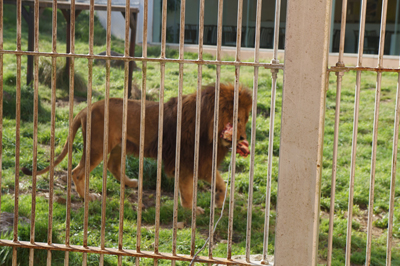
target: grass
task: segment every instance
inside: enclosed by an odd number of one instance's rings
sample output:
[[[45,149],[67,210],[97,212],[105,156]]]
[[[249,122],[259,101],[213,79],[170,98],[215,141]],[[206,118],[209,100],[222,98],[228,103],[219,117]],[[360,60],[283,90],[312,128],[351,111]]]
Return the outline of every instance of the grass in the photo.
[[[387,221],[394,114],[397,74],[383,73],[379,128],[374,212],[375,216],[371,265],[384,265]],[[368,201],[375,85],[377,74],[365,72],[362,76],[362,80],[358,137],[352,239],[352,265],[364,264],[366,240],[365,220]],[[339,141],[333,250],[333,265],[343,265],[346,236],[346,225],[351,143],[353,125],[355,72],[349,72],[344,75],[341,103],[341,113]],[[271,72],[260,68],[257,106],[256,147],[251,250],[252,254],[262,253],[265,203],[270,102]],[[4,55],[4,103],[2,153],[1,212],[14,212],[15,169],[15,106],[16,56]],[[331,74],[330,85],[327,95],[321,195],[321,218],[319,252],[319,264],[325,264],[327,256],[328,211],[330,198],[336,87],[335,75]],[[235,207],[234,212],[233,254],[245,254],[249,159],[238,157],[236,167]],[[155,190],[156,163],[152,160],[144,160],[144,172],[145,206],[142,216],[142,250],[154,249]],[[51,133],[50,128],[50,107],[51,91],[44,78],[39,85],[38,169],[48,166]],[[20,164],[32,168],[33,125],[32,121],[33,91],[28,87],[22,87],[22,95]],[[275,210],[277,194],[278,165],[282,87],[282,72],[279,72],[278,79],[272,177],[272,206],[268,252],[273,255],[274,245]],[[118,237],[120,184],[108,173],[107,188],[106,232],[105,238],[107,247],[117,247]],[[173,199],[173,181],[163,175],[161,209],[160,252],[171,252]],[[137,190],[127,188],[125,192],[123,246],[127,249],[136,249],[137,199]],[[38,192],[36,210],[36,241],[47,242],[48,204],[49,174],[38,177]],[[65,186],[56,175],[54,213],[53,242],[65,243]],[[199,182],[198,205],[205,209],[205,214],[197,218],[196,250],[203,245],[208,234],[210,193],[208,184]],[[82,245],[84,208],[80,199],[73,195],[72,201],[78,206],[71,211],[70,244]],[[55,153],[59,154],[68,134],[68,105],[62,104],[56,107]],[[100,246],[101,203],[96,201],[89,204],[89,232],[88,246]],[[185,228],[178,231],[177,253],[190,254],[191,212],[180,207],[178,220],[185,223]],[[4,50],[15,50],[15,6],[4,4],[4,22],[7,27],[4,31]],[[20,175],[19,216],[31,218],[31,177]],[[88,14],[84,12],[79,15],[76,25],[76,53],[88,53]],[[227,208],[216,232],[216,244],[213,256],[225,257],[227,252],[227,237],[228,213]],[[51,51],[51,11],[46,9],[40,19],[40,51]],[[179,64],[166,63],[165,98],[177,96]],[[93,65],[93,102],[102,100],[105,90],[105,66]],[[196,91],[198,66],[187,64],[184,70],[184,94]],[[124,69],[112,68],[110,79],[112,97],[123,96]],[[147,89],[158,89],[160,85],[160,64],[148,63],[146,81]],[[393,265],[400,264],[399,238],[400,234],[400,212],[397,208],[395,212],[394,230]],[[91,172],[90,187],[91,192],[102,193],[102,164]],[[87,60],[75,59],[75,73],[83,84],[87,84],[88,67]],[[105,51],[105,32],[95,20],[95,53]],[[65,51],[65,24],[62,14],[58,12],[58,51]],[[72,165],[76,166],[80,159],[83,147],[81,134],[78,133],[73,146]],[[253,83],[254,69],[243,66],[240,71],[240,82],[251,88]],[[216,76],[215,65],[205,65],[203,69],[202,84],[214,83]],[[235,75],[234,66],[221,66],[222,82],[233,82]],[[127,176],[137,177],[139,161],[130,156],[127,161]],[[10,253],[9,247],[0,247],[0,265],[9,265]],[[67,85],[58,83],[56,95],[60,101],[68,96]],[[21,240],[29,240],[29,225],[20,223],[19,236]],[[111,44],[114,51],[123,53],[124,41],[113,38]],[[82,254],[70,253],[70,265],[81,264]],[[53,252],[52,264],[61,266],[64,254]],[[21,266],[27,264],[27,250],[20,249],[18,259]],[[224,179],[228,178],[229,157],[220,168]],[[147,55],[157,57],[160,53],[160,47],[149,47]],[[88,255],[88,265],[98,265],[99,255]],[[105,256],[105,265],[116,265],[118,259],[114,256]],[[23,21],[22,47],[27,46],[27,26]],[[46,258],[43,252],[35,251],[38,265],[43,264]],[[142,84],[142,71],[133,72],[135,83]],[[26,57],[22,57],[22,84],[26,77]],[[41,58],[41,69],[49,69],[49,58]],[[85,101],[74,105],[74,114],[86,106]],[[177,58],[177,50],[167,49],[167,57]],[[66,158],[55,170],[64,170],[68,167]],[[74,95],[82,98],[86,97],[86,90],[77,90]],[[141,259],[141,265],[153,265],[152,259]],[[62,69],[65,59],[57,58],[57,68]],[[198,58],[196,53],[185,53],[185,58]],[[134,258],[123,258],[124,264],[131,265]],[[396,203],[397,207],[400,189],[396,188]],[[141,48],[137,46],[136,55],[141,56]],[[161,265],[169,265],[169,261],[159,261]],[[204,58],[213,59],[207,53]],[[250,121],[247,132],[250,137]],[[10,234],[1,237],[11,239]],[[207,256],[207,250],[200,253]]]

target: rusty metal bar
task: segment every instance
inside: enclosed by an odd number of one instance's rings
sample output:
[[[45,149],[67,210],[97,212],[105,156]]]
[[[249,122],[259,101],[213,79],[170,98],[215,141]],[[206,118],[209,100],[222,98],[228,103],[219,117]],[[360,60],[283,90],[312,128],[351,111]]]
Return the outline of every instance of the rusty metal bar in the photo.
[[[271,69],[272,78],[271,95],[270,115],[269,136],[268,160],[267,181],[266,201],[265,214],[264,232],[263,243],[263,256],[262,263],[268,263],[267,255],[268,253],[268,239],[269,235],[270,213],[271,186],[272,174],[273,147],[274,137],[274,127],[275,111],[276,93],[276,89],[278,69]],[[279,39],[280,16],[281,8],[281,0],[276,0],[275,7],[275,13],[274,36],[274,56],[270,63],[277,64],[279,63],[278,57]],[[260,37],[258,31],[256,42]],[[261,18],[258,18],[260,25],[261,23]],[[253,105],[258,102],[253,100]],[[261,2],[260,4],[260,10],[261,8]]]
[[[126,152],[127,130],[128,99],[129,89],[130,91],[129,84],[129,61],[125,61],[124,68],[125,73],[124,78],[124,86],[123,107],[123,111],[122,132],[121,155],[121,169],[120,192],[120,201],[119,224],[118,249],[122,251],[123,245],[123,228],[124,210],[125,182]],[[125,15],[125,37],[124,56],[125,58],[129,56],[129,39],[130,19],[130,15]],[[130,14],[129,12],[130,4],[130,0],[126,0],[125,14]],[[118,266],[122,265],[122,256],[118,255]]]
[[[200,131],[201,104],[202,88],[202,65],[198,65],[197,85],[196,106],[195,138],[194,157],[193,181],[192,208],[192,221],[191,244],[191,256],[194,256],[195,252],[196,228],[197,202],[197,189],[198,179],[199,157]],[[203,59],[203,44],[204,22],[204,0],[200,0],[199,21],[199,36],[198,59],[201,60]],[[211,203],[210,207],[213,211],[214,207],[215,199],[213,193],[215,193],[215,184],[213,181],[211,184]],[[210,216],[210,220],[214,220],[214,216]]]
[[[266,202],[265,219],[264,229],[263,248],[263,263],[268,263],[267,257],[268,251],[269,224],[270,222],[270,209],[271,189],[272,171],[273,153],[274,131],[275,110],[276,96],[277,75],[279,70],[277,69],[271,69],[272,78],[271,93],[271,103],[270,108],[271,112],[270,114],[269,137],[268,159],[267,182]],[[275,16],[274,35],[274,56],[272,60],[271,59],[271,64],[279,64],[278,56],[279,40],[280,15],[281,7],[281,0],[276,0]],[[258,102],[253,100],[253,105]],[[261,38],[257,34],[256,38]],[[260,4],[260,10],[261,8],[261,2]],[[261,24],[261,19],[259,18],[260,22]],[[249,260],[249,254],[247,258]]]
[[[383,59],[385,42],[385,38],[386,26],[387,16],[388,0],[383,0],[382,3],[381,23],[380,32],[380,38],[378,54],[378,67],[382,67],[383,65]]]
[[[60,251],[79,252],[83,253],[85,252],[93,254],[103,254],[121,256],[139,257],[143,257],[157,259],[162,259],[174,261],[178,260],[181,261],[191,261],[192,257],[188,255],[175,255],[168,253],[160,253],[156,254],[151,251],[142,251],[138,254],[135,250],[112,248],[108,248],[102,249],[99,247],[91,247],[93,246],[84,247],[77,245],[71,245],[67,246],[63,244],[59,244],[55,243],[51,245],[46,244],[48,243],[35,242],[35,244],[32,244],[28,241],[21,241],[15,242],[12,240],[0,240],[0,246],[10,246],[14,248],[33,248],[43,250],[53,250]],[[200,256],[197,258],[197,262],[204,263],[210,263],[228,265],[252,265],[242,260],[234,259],[230,260],[219,258],[210,259],[206,256]]]
[[[356,153],[357,140],[358,126],[359,110],[360,90],[361,72],[357,72],[356,81],[355,97],[354,110],[354,114],[353,131],[352,138],[351,161],[350,176],[349,185],[349,189],[348,212],[347,231],[346,244],[346,266],[350,266],[351,246],[352,217],[353,204],[354,188],[355,167]]]
[[[236,161],[236,155],[237,133],[238,116],[239,100],[239,87],[240,65],[235,67],[234,99],[233,118],[232,150],[231,153],[231,163],[232,167],[231,178],[230,197],[229,202],[229,213],[228,236],[227,259],[231,259],[232,253],[232,246],[233,224],[234,200],[235,183]],[[239,0],[238,3],[237,31],[236,50],[236,62],[240,61],[241,39],[242,22],[242,18],[243,10],[242,11],[243,4],[243,0]]]
[[[234,95],[233,121],[232,149],[231,154],[231,163],[232,167],[231,176],[230,197],[229,202],[229,213],[228,236],[228,242],[227,255],[227,259],[232,259],[232,246],[233,224],[234,200],[235,182],[236,154],[237,132],[237,128],[238,110],[239,98],[238,100],[239,94],[239,68],[236,68],[235,71]]]
[[[366,259],[366,265],[370,264],[371,257],[372,231],[374,199],[375,181],[375,172],[376,160],[377,146],[378,130],[379,112],[380,96],[381,86],[382,72],[378,72],[377,75],[374,116],[373,133],[371,164],[370,186],[369,195],[368,222],[367,225],[367,236]],[[384,46],[386,25],[387,5],[387,0],[382,1],[382,11],[381,22],[380,39],[378,59],[378,67],[382,67],[383,61]]]
[[[379,116],[379,112],[381,85],[382,73],[378,71],[376,86],[374,116],[372,146],[371,162],[370,179],[369,202],[368,214],[367,235],[366,259],[366,262],[370,262],[371,256],[372,227],[372,221],[374,201],[375,179],[376,156],[377,150],[378,126]]]
[[[216,177],[218,170],[217,160],[219,131],[218,133],[219,119],[219,106],[220,92],[221,66],[217,64],[216,73],[215,89],[214,112],[213,139],[212,169],[212,173],[211,175],[212,179],[211,186],[212,184],[211,193],[211,204],[215,204],[215,189]],[[221,60],[222,31],[223,5],[223,0],[218,0],[218,20],[217,24],[218,26],[217,39],[216,62],[220,62]],[[214,227],[214,209],[212,205],[210,209],[209,234],[209,243],[208,256],[210,259],[213,258]]]
[[[251,234],[252,212],[253,190],[254,168],[256,133],[257,102],[258,81],[259,67],[254,67],[253,90],[252,118],[251,131],[251,142],[250,159],[249,182],[248,205],[247,221],[246,236],[246,261],[250,263],[250,253]],[[255,40],[254,61],[259,62],[260,33],[261,23],[261,16],[262,0],[257,0],[256,17],[256,29]],[[277,54],[277,48],[278,44],[276,42],[280,39],[276,37],[277,33],[279,37],[279,25],[277,30],[276,25],[275,26],[274,51],[274,55]],[[280,1],[276,0],[276,10],[280,9]],[[277,20],[279,21],[279,14],[277,19],[275,17],[275,25]]]
[[[73,120],[74,94],[74,75],[70,73],[74,73],[75,58],[70,58],[69,83],[69,122],[68,145],[68,158],[67,181],[67,192],[66,215],[66,234],[65,245],[68,246],[70,245],[70,227],[71,219],[70,215],[71,211],[71,197],[72,175],[72,157],[73,147],[72,124]],[[75,0],[71,0],[70,19],[70,53],[73,54],[75,53]],[[65,255],[64,265],[67,266],[69,265],[69,252],[66,250]]]
[[[77,54],[73,54],[59,53],[55,54],[47,52],[24,51],[2,50],[0,54],[28,55],[38,55],[46,57],[58,57],[81,58],[92,59],[109,60],[107,59],[113,60],[132,61],[136,61],[143,62],[141,61],[154,62],[176,63],[197,64],[205,65],[208,64],[216,65],[241,66],[247,66],[251,67],[258,66],[263,67],[267,69],[284,69],[284,65],[282,64],[259,63],[249,62],[227,61],[204,60],[200,61],[197,59],[190,59],[154,58],[147,58],[124,56],[125,57],[117,56],[109,56],[109,57],[102,55]],[[400,70],[389,68],[384,68],[380,69],[376,68],[362,68],[365,70],[376,69],[376,71],[381,71],[400,72]]]
[[[177,122],[176,145],[175,170],[174,198],[173,224],[172,249],[172,254],[176,255],[177,230],[178,214],[178,200],[179,184],[180,162],[181,141],[182,107],[182,102],[183,80],[183,63],[179,63],[179,79],[178,92],[177,115]],[[185,24],[185,20],[186,0],[181,0],[180,27],[179,53],[179,59],[184,59],[184,38]],[[172,265],[175,265],[175,261],[172,261]]]
[[[337,65],[344,66],[343,58],[345,39],[346,22],[347,12],[347,0],[342,0],[342,4],[341,23],[340,37],[339,50],[339,56],[338,60]]]
[[[88,226],[89,206],[89,202],[91,198],[89,191],[89,184],[91,167],[90,166],[91,137],[91,133],[92,99],[93,71],[93,59],[88,59],[88,75],[87,98],[87,106],[86,129],[85,159],[85,169],[84,182],[85,186],[84,197],[84,213],[83,236],[83,247],[87,247],[88,237]],[[93,54],[94,23],[94,0],[90,0],[89,23],[89,55]],[[83,253],[82,265],[87,265],[87,253]]]
[[[55,140],[55,116],[56,90],[56,86],[57,64],[56,57],[52,57],[52,61],[51,90],[51,122],[50,145],[50,154],[49,189],[49,207],[48,230],[47,241],[50,246],[52,243],[53,219],[53,211],[54,189],[54,174]],[[57,53],[57,1],[53,0],[52,21],[52,53]],[[51,262],[52,254],[50,250],[48,250],[47,255],[47,265],[50,266]]]
[[[359,109],[360,93],[361,71],[357,71],[356,78],[355,96],[354,109],[354,113],[353,130],[352,139],[351,160],[349,186],[348,214],[347,227],[346,245],[345,254],[345,265],[350,266],[351,248],[352,217],[353,203],[355,168],[356,153],[357,139],[358,127]],[[357,66],[362,66],[363,51],[364,41],[365,28],[366,8],[366,1],[363,0],[361,12],[360,23],[359,37],[358,54]]]
[[[338,136],[339,132],[340,112],[340,98],[341,94],[342,78],[345,72],[337,72],[337,90],[336,99],[335,120],[333,152],[331,191],[330,208],[329,221],[328,244],[328,249],[327,262],[328,266],[331,266],[332,254],[333,230],[334,215],[335,199],[337,160]],[[343,0],[342,2],[341,25],[338,62],[336,64],[337,67],[344,67],[345,65],[343,61],[344,46],[345,38],[346,21],[347,13],[347,0]]]
[[[138,197],[137,220],[137,235],[136,248],[137,252],[140,252],[141,247],[141,233],[142,211],[142,206],[143,184],[143,175],[144,153],[145,129],[145,121],[146,99],[146,92],[147,70],[147,61],[142,61],[142,81],[141,104],[140,132],[139,155],[139,169],[138,192]],[[143,17],[143,30],[142,53],[142,58],[147,58],[147,40],[148,18],[148,0],[145,0],[143,8],[144,12]],[[139,260],[137,257],[136,261],[136,265],[139,266]]]
[[[215,201],[215,196],[216,178],[218,171],[217,159],[218,145],[219,108],[220,88],[220,73],[221,69],[220,65],[217,65],[216,74],[215,90],[214,111],[213,139],[212,169],[211,178],[211,197],[210,216],[209,223],[208,256],[211,260],[213,257],[214,227],[214,223],[215,207],[214,209]],[[224,0],[219,0],[218,13],[218,23],[217,21],[218,28],[217,37],[217,41],[216,62],[221,60],[222,29],[223,1]]]
[[[160,218],[161,196],[161,186],[162,164],[162,155],[163,129],[164,107],[164,95],[165,73],[165,63],[161,61],[160,66],[160,82],[159,101],[158,136],[158,142],[157,165],[157,171],[156,194],[156,204],[155,227],[154,251],[155,255],[159,253],[159,234]],[[167,0],[163,0],[162,7],[162,13],[161,46],[161,58],[165,60],[166,40],[167,11]],[[158,261],[156,258],[154,261],[154,266],[158,265]]]
[[[18,241],[18,228],[19,190],[19,174],[20,140],[20,128],[21,92],[21,56],[16,56],[17,62],[16,85],[16,131],[15,154],[15,178],[14,201],[14,210],[13,233],[13,241],[16,242]],[[16,8],[17,16],[17,40],[16,38],[17,46],[17,50],[21,50],[21,11],[22,5],[21,0],[17,0],[17,10]],[[17,265],[17,250],[14,246],[13,248],[12,265],[15,266]]]
[[[337,72],[337,91],[336,100],[335,121],[334,138],[333,155],[332,170],[331,193],[330,209],[329,220],[328,245],[328,255],[327,262],[329,266],[331,265],[332,253],[333,231],[334,213],[335,199],[336,177],[337,159],[338,137],[339,132],[340,112],[340,101],[341,91],[342,77],[345,72]],[[341,26],[340,36],[339,51],[339,58],[336,66],[340,67],[344,67],[345,65],[343,61],[344,46],[345,40],[346,18],[347,16],[347,0],[342,0]]]
[[[32,169],[32,197],[31,212],[30,239],[30,243],[34,244],[35,240],[35,228],[36,206],[36,183],[37,179],[36,175],[37,169],[37,150],[38,122],[38,90],[39,80],[38,76],[39,56],[35,56],[34,59],[34,108],[33,112],[34,116],[33,123],[33,152]],[[38,44],[39,36],[39,0],[35,0],[34,7],[34,50],[38,52],[39,50]],[[32,266],[34,265],[34,249],[30,249],[29,258],[29,265]]]
[[[111,69],[110,60],[106,60],[106,85],[105,89],[104,110],[104,131],[103,148],[103,173],[102,196],[102,201],[101,224],[101,231],[100,248],[103,249],[105,248],[105,234],[106,212],[107,186],[107,162],[109,141],[109,109],[110,87],[110,71]],[[109,56],[111,55],[111,0],[107,0],[107,13],[106,44],[106,55]],[[101,254],[99,264],[102,266],[104,265],[104,254]]]
[[[387,244],[386,261],[386,265],[391,266],[392,243],[393,235],[392,236],[393,226],[393,220],[394,206],[395,194],[396,176],[397,164],[398,136],[399,132],[400,108],[400,74],[398,77],[396,99],[395,116],[394,127],[392,155],[391,174],[390,192],[389,201],[388,225],[387,236]]]
[[[250,249],[251,237],[252,211],[253,202],[253,193],[254,171],[255,147],[256,128],[257,106],[257,101],[258,79],[258,67],[255,67],[254,71],[253,88],[253,99],[252,112],[251,135],[251,139],[250,162],[249,179],[248,202],[247,217],[246,240],[246,261],[250,263],[250,257],[251,253]]]
[[[328,245],[327,265],[331,266],[332,254],[333,232],[334,213],[335,201],[336,178],[337,162],[337,158],[338,140],[339,134],[340,112],[340,104],[341,92],[343,72],[337,72],[337,79],[336,102],[335,115],[334,138],[333,149],[332,170],[331,193],[330,207],[329,220]]]

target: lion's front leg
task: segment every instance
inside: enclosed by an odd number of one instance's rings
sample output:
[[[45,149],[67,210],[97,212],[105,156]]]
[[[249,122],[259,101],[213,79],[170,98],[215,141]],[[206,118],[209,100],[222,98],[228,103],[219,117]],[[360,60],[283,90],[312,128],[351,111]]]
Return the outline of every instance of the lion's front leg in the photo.
[[[191,175],[180,179],[179,186],[181,203],[182,207],[189,209],[193,208],[192,207],[193,199],[193,176]],[[196,208],[196,213],[199,214],[204,214],[204,209],[198,206]]]
[[[224,181],[219,172],[220,171],[217,171],[216,176],[216,199],[215,197],[216,206],[219,208],[221,208],[224,202],[226,189],[225,181]]]
[[[215,201],[216,207],[221,208],[224,202],[226,187],[225,182],[222,178],[218,170],[216,173],[216,185],[215,189],[216,189]],[[211,173],[205,175],[203,175],[202,178],[205,181],[211,184]]]
[[[113,148],[110,154],[107,165],[109,170],[114,176],[118,181],[121,181],[121,147],[122,146],[118,145],[117,146]],[[125,184],[126,186],[135,188],[139,185],[137,179],[132,179],[128,178],[125,174],[124,178]]]

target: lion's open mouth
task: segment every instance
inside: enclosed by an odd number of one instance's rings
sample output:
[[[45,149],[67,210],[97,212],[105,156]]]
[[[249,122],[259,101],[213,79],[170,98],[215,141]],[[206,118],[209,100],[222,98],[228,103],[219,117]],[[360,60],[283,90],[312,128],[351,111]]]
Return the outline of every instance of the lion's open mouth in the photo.
[[[237,143],[236,149],[236,153],[243,157],[247,157],[250,153],[249,146],[249,144],[247,140],[242,140]],[[228,123],[222,131],[220,137],[225,140],[229,142],[232,142],[233,127],[231,123]]]

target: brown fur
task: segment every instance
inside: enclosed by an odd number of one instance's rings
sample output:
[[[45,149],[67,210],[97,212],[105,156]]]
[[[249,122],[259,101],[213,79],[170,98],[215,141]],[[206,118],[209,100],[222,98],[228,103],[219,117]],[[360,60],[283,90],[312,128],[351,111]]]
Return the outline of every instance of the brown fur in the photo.
[[[192,207],[195,126],[196,108],[196,93],[184,95],[182,105],[181,153],[180,158],[179,186],[182,206],[188,209]],[[215,90],[214,86],[207,86],[202,89],[199,165],[199,178],[211,183],[212,156]],[[117,180],[121,180],[121,152],[123,99],[110,98],[109,145],[108,150],[110,152],[107,167]],[[172,98],[164,104],[163,139],[163,150],[162,155],[165,173],[173,178],[175,170],[177,111],[177,98]],[[92,105],[92,125],[90,161],[90,172],[103,160],[104,101],[99,101]],[[159,106],[158,102],[146,101],[146,108],[144,156],[156,159],[158,146],[158,112]],[[129,100],[128,109],[127,152],[138,156],[140,136],[140,101]],[[221,83],[220,90],[219,121],[218,126],[218,137],[227,123],[233,123],[233,112],[234,90],[231,84],[225,85]],[[250,91],[240,87],[239,94],[238,140],[246,139],[245,129],[252,103]],[[84,151],[81,160],[77,167],[73,169],[72,175],[77,191],[81,197],[84,197],[85,152]],[[86,127],[87,107],[74,118],[72,134],[74,138],[79,127],[82,126],[83,141],[86,148]],[[224,197],[225,183],[217,170],[216,188],[217,192],[216,199],[217,206],[221,207]],[[221,163],[231,147],[231,143],[219,138],[218,145],[217,166]],[[59,164],[66,155],[68,148],[68,139],[62,151],[55,161],[55,165]],[[137,187],[137,179],[130,179],[125,175],[125,185],[132,187]],[[48,171],[49,167],[37,172],[38,176]],[[24,167],[23,172],[29,175],[33,173]]]

